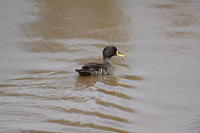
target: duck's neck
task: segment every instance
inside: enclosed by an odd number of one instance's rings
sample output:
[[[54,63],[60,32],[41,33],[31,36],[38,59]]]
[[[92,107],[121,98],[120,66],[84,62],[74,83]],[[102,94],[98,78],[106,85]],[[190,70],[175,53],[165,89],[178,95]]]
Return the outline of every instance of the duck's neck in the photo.
[[[112,65],[111,62],[110,58],[104,58],[103,63],[106,64]]]

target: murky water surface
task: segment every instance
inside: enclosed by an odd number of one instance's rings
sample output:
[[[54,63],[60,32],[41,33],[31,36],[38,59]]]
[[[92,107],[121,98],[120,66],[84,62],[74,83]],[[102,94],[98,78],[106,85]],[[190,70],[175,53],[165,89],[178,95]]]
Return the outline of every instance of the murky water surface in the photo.
[[[95,0],[35,0],[31,1],[19,0],[15,1],[9,0],[0,0],[0,132],[5,133],[105,133],[200,133],[200,127],[200,17],[200,0],[195,0]],[[114,45],[123,53],[127,55],[127,58],[113,57],[112,61],[115,67],[115,71],[114,75],[93,77],[79,77],[74,70],[89,62],[102,62],[102,49],[108,45]]]

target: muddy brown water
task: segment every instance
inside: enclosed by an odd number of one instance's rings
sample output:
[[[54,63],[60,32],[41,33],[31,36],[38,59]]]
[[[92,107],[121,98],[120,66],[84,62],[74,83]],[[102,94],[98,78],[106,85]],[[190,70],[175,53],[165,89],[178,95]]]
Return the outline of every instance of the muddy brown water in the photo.
[[[32,1],[18,0],[14,1],[10,0],[0,0],[0,132],[3,133],[200,133],[200,127],[200,9],[200,0],[95,0],[36,0]],[[126,55],[126,58],[114,57],[112,59],[115,69],[114,75],[107,76],[87,77],[80,77],[74,70],[89,62],[102,62],[102,49],[108,45],[115,45],[119,51]]]

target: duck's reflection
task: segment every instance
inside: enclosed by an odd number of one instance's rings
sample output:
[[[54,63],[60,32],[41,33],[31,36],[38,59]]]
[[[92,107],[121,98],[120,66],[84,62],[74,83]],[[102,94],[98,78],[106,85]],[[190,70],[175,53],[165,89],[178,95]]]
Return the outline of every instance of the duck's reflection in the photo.
[[[88,88],[92,86],[95,86],[96,83],[99,82],[109,86],[119,86],[130,89],[133,88],[131,89],[135,88],[135,86],[131,84],[128,84],[120,81],[125,80],[139,81],[144,79],[140,76],[127,74],[123,74],[121,75],[117,75],[119,76],[113,75],[96,76],[77,76],[77,78],[75,84],[75,88],[78,89]]]
[[[118,86],[119,84],[117,78],[117,77],[111,75],[108,75],[104,76],[78,76],[75,84],[76,89],[79,89],[88,88],[92,86],[95,86],[96,83],[99,82],[103,83],[107,85],[114,86]]]

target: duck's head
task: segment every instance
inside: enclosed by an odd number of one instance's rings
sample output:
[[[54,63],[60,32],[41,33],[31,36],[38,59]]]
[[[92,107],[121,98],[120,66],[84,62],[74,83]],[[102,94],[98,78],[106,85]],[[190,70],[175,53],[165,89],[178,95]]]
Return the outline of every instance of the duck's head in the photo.
[[[104,59],[109,58],[113,57],[111,56],[116,56],[125,57],[125,55],[121,54],[117,49],[115,46],[108,46],[104,48],[103,53],[103,57]]]

